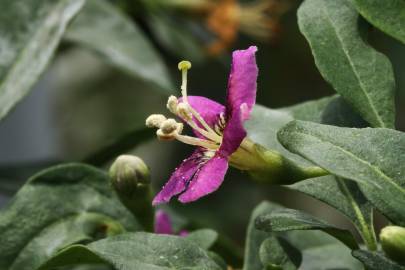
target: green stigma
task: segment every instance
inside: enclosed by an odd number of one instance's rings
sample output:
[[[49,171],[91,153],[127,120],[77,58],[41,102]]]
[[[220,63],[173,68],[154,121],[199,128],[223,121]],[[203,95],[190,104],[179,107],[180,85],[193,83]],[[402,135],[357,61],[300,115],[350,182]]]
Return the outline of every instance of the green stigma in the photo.
[[[187,70],[191,68],[191,62],[187,61],[188,60],[184,60],[178,63],[178,69],[181,70]]]

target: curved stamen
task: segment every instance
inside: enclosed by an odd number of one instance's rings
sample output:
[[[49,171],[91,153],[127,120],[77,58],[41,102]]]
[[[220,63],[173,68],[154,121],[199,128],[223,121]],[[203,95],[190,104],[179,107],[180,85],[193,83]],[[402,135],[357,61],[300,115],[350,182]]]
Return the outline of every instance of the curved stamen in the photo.
[[[182,80],[181,91],[183,99],[183,102],[188,105],[188,107],[191,113],[200,123],[205,129],[208,132],[201,132],[199,127],[198,131],[206,137],[216,142],[221,143],[222,141],[222,137],[217,134],[205,121],[200,115],[188,102],[187,93],[187,72],[191,67],[191,63],[188,61],[182,61],[178,63],[178,67],[182,72]],[[190,126],[194,128],[194,127],[190,125]],[[208,135],[204,135],[204,133],[206,134]]]
[[[199,127],[198,127],[196,123],[192,121],[187,121],[187,124],[192,128],[197,131],[201,134],[208,139],[209,139],[217,143],[221,143],[223,138],[215,133],[216,136],[210,132],[208,132],[205,130]]]
[[[199,146],[203,147],[207,149],[211,149],[215,150],[219,148],[219,145],[207,140],[197,138],[185,135],[176,134],[175,137],[178,140],[184,143],[192,145]]]

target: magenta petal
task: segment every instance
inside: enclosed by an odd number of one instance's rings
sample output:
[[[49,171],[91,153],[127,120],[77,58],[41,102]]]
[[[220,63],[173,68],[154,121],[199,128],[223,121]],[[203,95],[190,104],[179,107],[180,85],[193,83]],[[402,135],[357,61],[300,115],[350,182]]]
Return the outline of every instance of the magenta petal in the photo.
[[[249,118],[253,105],[255,104],[256,94],[258,70],[255,59],[255,53],[257,49],[254,45],[245,50],[241,50],[233,52],[233,58],[230,76],[229,75],[227,101],[226,110],[227,122],[223,132],[223,141],[219,150],[220,154],[226,157],[236,151],[247,134],[243,126],[243,122]]]
[[[154,205],[165,203],[169,202],[172,197],[184,191],[189,181],[193,176],[199,167],[199,158],[202,154],[200,149],[197,149],[190,157],[184,160],[171,176],[167,183],[165,184],[163,188],[155,197],[152,203]]]
[[[229,118],[226,124],[223,134],[223,140],[221,145],[218,151],[222,156],[227,157],[237,150],[244,138],[246,137],[247,133],[243,126],[243,122],[245,118],[244,114],[246,113],[243,109],[243,104],[239,110],[235,110],[233,115]]]
[[[189,232],[186,230],[182,230],[177,234],[181,237],[185,237],[189,235]]]
[[[155,215],[155,222],[154,229],[155,233],[160,234],[173,234],[172,226],[171,221],[169,215],[162,210],[158,210]]]
[[[197,174],[189,185],[187,189],[184,193],[179,196],[179,201],[183,203],[191,202],[196,200],[200,198],[217,190],[222,183],[224,179],[225,174],[228,168],[228,159],[219,155],[216,155],[207,162],[201,169]]]
[[[242,104],[245,103],[247,107],[245,110],[245,116],[249,115],[252,108],[255,103],[256,96],[258,69],[256,64],[255,55],[257,48],[256,46],[252,46],[245,50],[238,50],[233,52],[231,71],[229,76],[228,85],[227,102],[226,106],[227,111],[227,115],[229,118],[234,110],[239,110]]]

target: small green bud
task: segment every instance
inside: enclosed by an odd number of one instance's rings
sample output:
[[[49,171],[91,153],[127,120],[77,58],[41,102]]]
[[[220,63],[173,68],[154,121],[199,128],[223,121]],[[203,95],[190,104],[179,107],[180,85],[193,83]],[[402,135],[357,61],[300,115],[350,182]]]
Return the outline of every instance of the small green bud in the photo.
[[[138,157],[130,155],[120,155],[111,166],[109,172],[111,183],[120,200],[127,209],[131,211],[144,228],[151,231],[153,230],[153,226],[154,212],[152,206],[152,193],[149,169],[142,159]]]
[[[401,262],[405,262],[405,228],[398,226],[387,226],[382,229],[380,233],[380,239],[382,248],[388,257],[396,261]]]
[[[130,192],[136,190],[139,185],[150,185],[150,175],[149,170],[146,164],[139,157],[130,155],[120,155],[115,161],[110,168],[109,174],[112,184],[117,191],[124,192]]]

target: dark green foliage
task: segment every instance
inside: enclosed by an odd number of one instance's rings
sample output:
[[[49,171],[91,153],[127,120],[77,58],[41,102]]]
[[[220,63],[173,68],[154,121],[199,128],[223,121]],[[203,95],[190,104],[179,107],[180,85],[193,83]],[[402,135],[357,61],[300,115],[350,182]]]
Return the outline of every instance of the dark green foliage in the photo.
[[[263,230],[269,232],[282,232],[294,230],[321,230],[335,237],[344,243],[349,247],[353,249],[357,249],[358,247],[356,242],[354,238],[350,232],[346,230],[340,229],[331,225],[308,214],[292,209],[279,209],[277,210],[273,210],[270,214],[261,215],[256,219],[255,223],[255,227],[260,230]]]
[[[81,0],[6,0],[1,2],[2,13],[0,16],[0,84],[0,119],[4,117],[29,91],[46,67],[54,53],[59,43],[68,24],[72,19],[81,9],[85,1]]]
[[[87,246],[79,245],[72,246],[60,252],[44,264],[37,270],[53,269],[54,267],[78,264],[79,263],[97,263],[104,262],[112,265],[116,269],[146,270],[171,269],[221,270],[221,268],[210,257],[208,253],[189,240],[177,236],[159,235],[140,232],[138,233],[128,233],[94,242]]]
[[[301,32],[305,35],[311,47],[317,67],[322,75],[334,88],[340,94],[374,127],[384,127],[393,128],[395,117],[394,96],[395,82],[391,64],[386,56],[376,51],[365,42],[366,25],[358,22],[359,17],[356,11],[347,0],[306,0],[298,10],[298,20]]]
[[[367,20],[376,27],[388,34],[397,39],[403,43],[405,43],[405,5],[404,1],[400,0],[350,0],[356,8],[359,13]]]
[[[358,182],[363,193],[379,210],[396,224],[405,225],[405,213],[403,209],[405,197],[405,177],[405,169],[403,165],[405,161],[405,135],[401,132],[389,129],[374,129],[370,128],[360,129],[342,128],[300,121],[294,121],[279,131],[278,136],[281,143],[292,152],[299,154],[317,164],[331,173],[344,178],[353,180]]]
[[[95,168],[80,164],[68,164],[54,167],[46,170],[32,177],[19,191],[12,200],[0,213],[0,236],[2,243],[0,250],[0,269],[13,269],[17,270],[32,269],[38,266],[58,250],[74,243],[87,242],[110,235],[121,233],[126,230],[133,231],[141,229],[138,223],[132,215],[121,205],[109,186],[109,179],[105,173]]]
[[[370,270],[382,270],[380,269],[389,270],[404,270],[405,266],[398,265],[397,263],[387,258],[380,253],[376,252],[371,252],[363,250],[355,250],[357,251],[353,251],[353,256],[362,261],[365,266]]]
[[[158,85],[161,89],[167,93],[171,92],[173,88],[172,83],[167,70],[162,61],[158,53],[139,28],[124,14],[106,0],[87,0],[83,9],[66,32],[65,39],[95,51],[101,55],[108,61],[115,66],[136,77]]]

